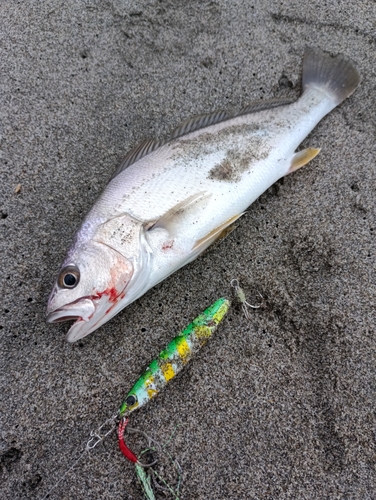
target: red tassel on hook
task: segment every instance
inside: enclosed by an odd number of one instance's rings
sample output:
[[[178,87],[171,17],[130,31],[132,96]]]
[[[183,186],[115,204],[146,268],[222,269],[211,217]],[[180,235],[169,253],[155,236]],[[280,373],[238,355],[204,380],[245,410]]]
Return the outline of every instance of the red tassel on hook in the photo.
[[[120,421],[118,429],[118,437],[119,447],[124,456],[129,460],[134,463],[138,463],[138,460],[134,453],[128,448],[124,441],[124,432],[129,420],[128,418],[124,418]]]

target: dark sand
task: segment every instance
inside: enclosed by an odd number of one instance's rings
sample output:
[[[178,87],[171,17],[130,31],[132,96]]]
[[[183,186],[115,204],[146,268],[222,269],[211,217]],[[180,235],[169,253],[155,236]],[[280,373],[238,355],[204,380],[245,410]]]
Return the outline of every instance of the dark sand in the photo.
[[[215,336],[182,373],[157,399],[132,416],[132,424],[165,443],[184,471],[180,499],[376,499],[376,476],[375,201],[375,132],[376,2],[268,1],[162,1],[80,0],[15,2],[2,0],[0,7],[1,247],[1,387],[0,498],[5,499],[42,499],[79,456],[91,432],[114,413],[137,376],[179,330],[219,296],[231,296],[230,280],[238,277],[250,301],[257,301],[257,290],[265,297],[264,307],[252,313],[250,322],[234,307]],[[45,306],[56,273],[78,227],[125,152],[144,137],[165,137],[180,121],[199,113],[244,106],[256,99],[299,95],[302,57],[306,44],[349,55],[357,63],[363,79],[358,90],[319,124],[302,145],[323,148],[319,156],[308,166],[272,186],[249,210],[230,236],[141,298],[88,338],[71,346],[64,341],[67,325],[46,325]],[[121,456],[113,434],[64,477],[49,499],[142,499],[132,465]],[[127,439],[138,453],[143,443],[133,436]]]

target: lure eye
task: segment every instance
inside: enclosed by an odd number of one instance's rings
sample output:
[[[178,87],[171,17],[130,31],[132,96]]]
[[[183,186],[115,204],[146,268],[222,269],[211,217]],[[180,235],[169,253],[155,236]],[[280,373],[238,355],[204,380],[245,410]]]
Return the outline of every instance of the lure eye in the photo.
[[[126,399],[126,405],[130,407],[134,405],[137,401],[137,397],[134,395],[129,395]]]
[[[61,288],[66,288],[71,289],[75,287],[79,283],[80,277],[80,273],[79,269],[75,266],[74,265],[70,265],[70,266],[65,267],[61,272],[58,278],[58,283]]]

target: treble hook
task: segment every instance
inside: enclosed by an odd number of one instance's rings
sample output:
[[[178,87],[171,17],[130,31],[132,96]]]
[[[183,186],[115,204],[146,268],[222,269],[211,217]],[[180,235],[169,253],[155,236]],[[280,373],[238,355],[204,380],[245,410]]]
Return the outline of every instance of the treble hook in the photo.
[[[235,290],[236,295],[239,301],[242,305],[242,309],[246,319],[250,320],[251,318],[249,314],[248,307],[250,308],[257,309],[261,307],[261,305],[253,305],[247,302],[245,294],[242,288],[240,287],[239,282],[237,279],[233,279],[230,284]],[[257,292],[259,296],[263,299],[263,296],[258,292]]]

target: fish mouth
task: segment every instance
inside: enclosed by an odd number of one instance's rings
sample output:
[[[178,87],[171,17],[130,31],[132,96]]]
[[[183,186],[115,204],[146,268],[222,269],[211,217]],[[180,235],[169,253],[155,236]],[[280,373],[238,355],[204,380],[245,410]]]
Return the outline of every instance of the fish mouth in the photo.
[[[48,313],[46,320],[49,323],[58,323],[73,320],[75,321],[67,333],[66,338],[66,342],[73,343],[85,337],[94,331],[106,322],[122,308],[125,296],[125,292],[116,293],[114,288],[106,291],[99,293],[94,296],[81,298],[74,302],[65,305]]]
[[[67,304],[62,307],[50,312],[47,316],[46,321],[49,323],[58,323],[71,320],[81,320],[88,321],[92,315],[95,311],[95,306],[92,300],[86,297],[77,301]]]
[[[73,321],[81,319],[83,319],[78,316],[64,316],[54,319],[49,319],[51,318],[47,317],[47,322],[50,323],[57,323],[69,321]]]
[[[49,323],[59,323],[67,321],[75,321],[68,332],[66,340],[69,342],[74,342],[84,337],[90,333],[90,324],[92,319],[95,314],[97,308],[92,299],[85,297],[55,310],[50,312],[47,316],[46,321]]]

